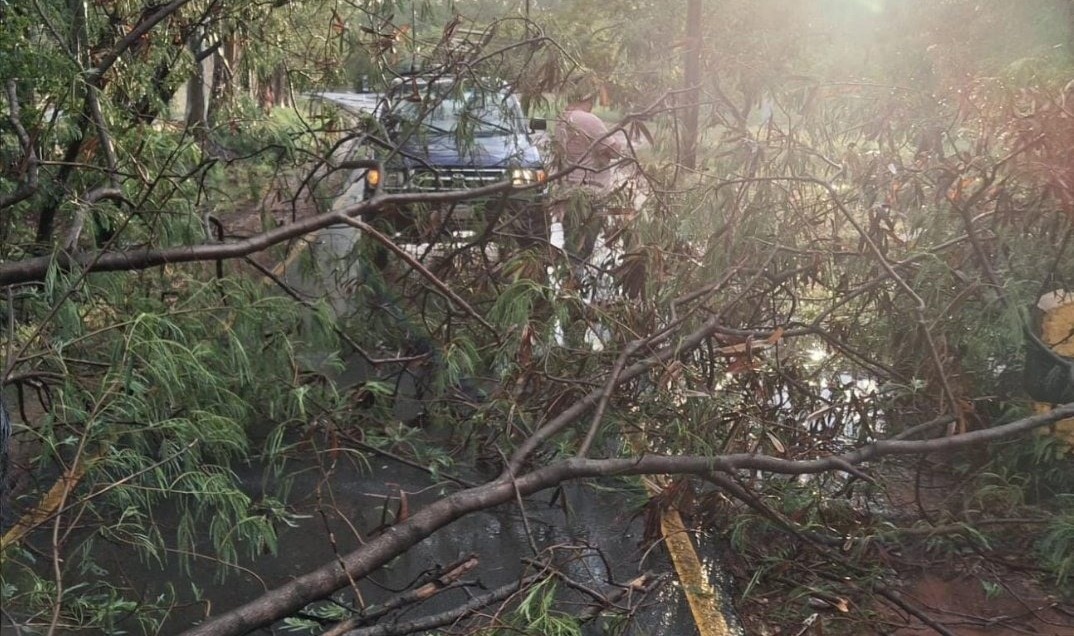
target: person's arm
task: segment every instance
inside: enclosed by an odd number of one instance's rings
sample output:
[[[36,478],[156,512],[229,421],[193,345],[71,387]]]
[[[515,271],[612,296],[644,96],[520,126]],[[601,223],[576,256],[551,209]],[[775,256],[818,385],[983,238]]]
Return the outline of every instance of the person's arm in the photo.
[[[598,117],[587,112],[585,117],[579,117],[575,127],[588,138],[591,143],[597,142],[596,154],[603,159],[611,161],[623,156],[626,149],[623,137],[618,133],[610,135],[605,123]]]
[[[607,161],[613,161],[625,157],[628,151],[628,146],[626,142],[624,133],[621,131],[616,131],[602,139],[602,150]]]

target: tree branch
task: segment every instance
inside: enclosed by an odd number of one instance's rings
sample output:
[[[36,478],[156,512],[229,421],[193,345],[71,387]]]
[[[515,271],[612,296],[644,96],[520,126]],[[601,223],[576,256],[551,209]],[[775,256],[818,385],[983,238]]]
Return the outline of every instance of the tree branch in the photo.
[[[9,120],[23,149],[25,165],[26,179],[19,184],[15,191],[8,195],[0,196],[0,209],[13,205],[32,196],[39,188],[39,162],[30,137],[20,119],[20,106],[18,102],[17,88],[15,80],[9,80],[5,87],[9,105]]]
[[[551,573],[542,572],[502,586],[484,595],[473,598],[459,607],[437,614],[420,618],[404,623],[391,622],[345,632],[344,636],[397,636],[430,630],[452,624],[483,608],[506,599],[524,589],[551,575]]]
[[[340,213],[336,215],[338,221],[346,223],[367,234],[379,242],[405,261],[412,268],[432,284],[439,294],[476,320],[499,342],[501,338],[501,334],[452,289],[414,258],[388,238],[378,231],[364,222],[353,219],[344,213]]]
[[[161,7],[142,21],[130,31],[105,54],[101,58],[96,66],[87,70],[88,80],[93,87],[99,87],[104,75],[114,65],[121,55],[137,42],[140,38],[151,30],[163,20],[176,12],[192,0],[174,0]]]
[[[124,251],[91,251],[78,254],[35,257],[9,263],[0,263],[0,286],[42,281],[55,260],[63,268],[82,268],[88,272],[137,271],[163,265],[240,258],[266,249],[274,245],[297,238],[337,223],[340,216],[353,218],[376,213],[389,206],[423,203],[453,203],[513,190],[510,181],[470,190],[427,194],[399,194],[376,196],[338,211],[327,212],[261,233],[246,239],[225,244],[211,243],[152,249],[148,248]]]
[[[658,474],[692,474],[704,476],[715,471],[729,473],[744,470],[796,475],[843,470],[845,465],[854,466],[886,456],[922,454],[957,450],[1015,436],[1074,415],[1073,402],[1047,413],[1030,416],[1002,426],[924,441],[882,440],[843,454],[805,460],[792,460],[746,453],[717,456],[678,456],[648,455],[638,458],[602,459],[571,458],[533,471],[512,481],[501,479],[447,496],[414,513],[409,519],[393,526],[361,547],[343,557],[341,562],[333,561],[259,597],[186,632],[185,636],[231,636],[269,625],[302,609],[305,605],[329,595],[348,584],[349,579],[359,580],[430,535],[465,515],[510,501],[519,493],[529,495],[570,480],[595,477]]]

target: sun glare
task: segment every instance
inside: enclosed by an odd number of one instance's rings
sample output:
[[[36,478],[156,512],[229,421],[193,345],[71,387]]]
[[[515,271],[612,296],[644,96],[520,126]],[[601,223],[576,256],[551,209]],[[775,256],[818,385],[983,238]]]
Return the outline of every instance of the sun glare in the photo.
[[[850,2],[874,13],[879,13],[884,10],[885,0],[850,0]]]

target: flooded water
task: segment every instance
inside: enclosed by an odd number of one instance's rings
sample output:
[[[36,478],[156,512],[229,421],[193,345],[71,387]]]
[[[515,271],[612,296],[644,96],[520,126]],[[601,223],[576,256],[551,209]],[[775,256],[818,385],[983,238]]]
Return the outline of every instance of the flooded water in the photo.
[[[601,594],[615,593],[617,584],[625,584],[646,572],[662,579],[647,596],[629,601],[640,604],[626,633],[692,636],[697,633],[663,549],[642,545],[643,521],[637,514],[640,498],[623,493],[623,484],[567,485],[553,503],[551,492],[524,500],[524,507],[504,506],[464,517],[432,535],[365,580],[356,582],[357,592],[347,589],[333,598],[354,608],[383,603],[430,573],[473,554],[480,564],[464,578],[470,586],[445,591],[402,615],[407,620],[446,611],[476,596],[536,572],[533,563],[550,559],[570,579]],[[114,578],[131,582],[150,599],[174,589],[177,605],[169,616],[161,634],[177,634],[209,614],[216,615],[248,601],[265,591],[355,548],[381,523],[386,498],[393,512],[400,491],[406,492],[411,510],[451,489],[448,484],[431,485],[428,474],[387,459],[362,468],[341,463],[328,476],[312,465],[293,483],[290,509],[297,518],[296,527],[280,527],[277,553],[246,560],[222,582],[216,579],[217,568],[210,560],[196,559],[189,571],[181,571],[174,556],[160,575],[133,559],[129,550],[101,548],[101,563]],[[591,605],[591,599],[561,584],[556,609],[572,616],[581,615]],[[262,472],[254,467],[242,476],[254,494],[261,489]],[[172,511],[159,510],[155,520],[166,534],[176,522]],[[586,625],[585,634],[605,634],[600,617]],[[710,565],[719,557],[710,546],[701,545],[703,557]]]

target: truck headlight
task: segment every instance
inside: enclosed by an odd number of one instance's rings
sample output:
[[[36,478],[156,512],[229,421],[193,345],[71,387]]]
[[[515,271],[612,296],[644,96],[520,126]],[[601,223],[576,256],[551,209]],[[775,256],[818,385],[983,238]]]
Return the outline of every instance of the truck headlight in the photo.
[[[526,186],[545,183],[547,179],[547,175],[545,171],[541,169],[515,168],[510,171],[511,182],[513,186]]]
[[[406,172],[402,170],[388,169],[381,171],[374,169],[369,169],[365,176],[367,188],[376,189],[382,186],[388,189],[398,189],[402,188],[406,181]]]
[[[381,171],[375,168],[371,168],[366,172],[365,177],[366,186],[371,190],[376,189],[380,185],[382,178]]]

